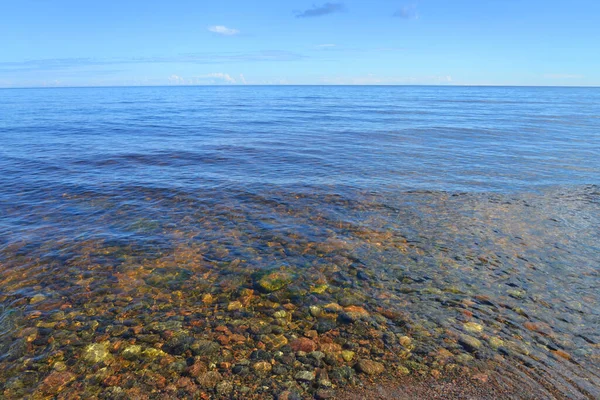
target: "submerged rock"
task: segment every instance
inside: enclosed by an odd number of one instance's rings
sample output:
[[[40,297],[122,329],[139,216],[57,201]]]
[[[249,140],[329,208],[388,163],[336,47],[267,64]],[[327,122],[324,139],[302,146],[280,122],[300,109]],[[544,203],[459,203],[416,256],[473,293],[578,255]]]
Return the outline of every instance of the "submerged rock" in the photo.
[[[313,371],[299,371],[294,375],[294,379],[295,379],[299,381],[313,381],[315,378],[315,372]]]
[[[84,351],[82,358],[89,363],[93,364],[101,362],[108,360],[111,356],[108,349],[109,342],[104,342],[100,343],[96,343],[88,345]]]
[[[286,287],[295,280],[295,275],[289,272],[281,270],[275,270],[262,274],[258,276],[255,284],[256,288],[263,292],[267,293],[271,293],[282,289]]]
[[[370,360],[366,360],[362,359],[364,360],[359,360],[355,367],[358,371],[368,375],[377,375],[382,373],[386,370],[383,364]]]
[[[176,355],[180,355],[184,354],[187,350],[191,348],[191,347],[194,342],[194,338],[190,336],[182,334],[175,336],[165,343],[163,347],[163,350],[168,353]]]
[[[479,340],[473,337],[468,335],[462,334],[459,338],[459,344],[461,344],[467,351],[471,352],[475,352],[481,348],[482,344]]]

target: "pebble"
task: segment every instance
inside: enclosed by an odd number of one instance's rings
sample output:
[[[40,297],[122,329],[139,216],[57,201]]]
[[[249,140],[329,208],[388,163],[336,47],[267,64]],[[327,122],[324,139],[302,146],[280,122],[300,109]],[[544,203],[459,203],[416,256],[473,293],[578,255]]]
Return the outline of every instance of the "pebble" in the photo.
[[[504,345],[504,341],[497,337],[493,336],[488,339],[490,345],[492,349],[496,350]]]
[[[35,294],[30,300],[30,304],[34,304],[39,303],[45,300],[46,298],[47,297],[41,294]]]
[[[267,293],[271,293],[282,289],[288,286],[294,279],[294,275],[290,273],[283,271],[274,271],[264,275],[258,280],[257,284],[257,288],[263,292]]]
[[[165,352],[176,355],[183,355],[186,351],[190,349],[191,346],[194,342],[194,338],[188,335],[184,334],[180,334],[175,336],[169,340],[164,344],[162,348]]]
[[[355,367],[358,371],[368,375],[377,375],[382,373],[386,370],[383,364],[370,360],[360,359]]]
[[[216,391],[218,395],[223,396],[229,395],[233,390],[233,384],[229,381],[224,380],[226,381],[219,382],[216,387]]]
[[[319,319],[312,328],[315,330],[320,334],[322,334],[330,331],[336,328],[336,324],[333,320],[327,319]]]
[[[316,343],[312,340],[308,338],[302,337],[304,338],[299,338],[291,342],[290,345],[293,351],[297,352],[302,351],[308,353],[315,351],[317,347]]]
[[[130,360],[134,360],[138,359],[142,352],[142,347],[139,345],[130,345],[123,350],[122,355],[125,359]]]
[[[313,371],[298,371],[294,376],[295,379],[301,381],[313,381],[315,378],[315,372]]]
[[[303,398],[300,394],[295,391],[286,390],[278,395],[277,400],[303,400]]]
[[[210,371],[204,374],[203,374],[196,378],[196,380],[200,386],[210,389],[214,388],[222,379],[222,377],[220,373],[216,371]]]
[[[102,362],[110,358],[110,354],[108,350],[109,342],[103,342],[101,343],[96,343],[88,345],[84,351],[83,359],[89,363],[93,364],[97,363]]]
[[[483,331],[483,326],[477,323],[473,322],[468,322],[463,324],[464,329],[469,332],[474,333],[479,333]]]
[[[460,345],[470,352],[475,352],[481,348],[482,344],[479,340],[471,336],[463,334],[461,334],[458,341]]]
[[[315,398],[318,400],[325,400],[334,398],[334,396],[333,392],[329,390],[319,389],[315,394]]]
[[[408,347],[411,345],[412,341],[412,339],[408,336],[401,336],[399,339],[399,343],[404,347]]]
[[[318,317],[321,315],[322,311],[320,307],[313,305],[312,304],[309,308],[309,310],[310,314],[314,317]]]
[[[355,353],[355,352],[349,350],[345,350],[340,353],[345,362],[350,362],[354,359]]]
[[[56,371],[46,377],[43,382],[43,391],[51,395],[55,395],[59,393],[65,386],[71,382],[76,378],[75,374],[65,371],[62,372]]]
[[[199,356],[212,356],[219,353],[221,346],[216,342],[211,341],[207,340],[196,340],[190,347],[194,355]]]
[[[256,363],[252,366],[252,367],[255,372],[261,375],[265,375],[270,372],[271,372],[272,368],[272,364],[266,361],[260,361]]]
[[[243,306],[241,302],[239,301],[233,301],[228,304],[227,309],[229,311],[235,311],[243,309]]]

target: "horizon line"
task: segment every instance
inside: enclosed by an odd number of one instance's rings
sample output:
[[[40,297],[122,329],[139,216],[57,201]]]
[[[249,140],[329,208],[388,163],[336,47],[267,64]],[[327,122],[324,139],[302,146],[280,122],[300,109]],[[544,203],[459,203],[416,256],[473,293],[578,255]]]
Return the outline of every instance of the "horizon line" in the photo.
[[[307,87],[492,87],[531,88],[600,88],[600,85],[522,85],[500,84],[240,84],[203,84],[181,85],[166,85],[100,85],[78,86],[0,86],[0,89],[16,90],[19,89],[74,89],[97,88],[171,88],[184,87],[188,88],[195,87],[243,87],[247,86],[252,87],[296,87],[300,86]]]

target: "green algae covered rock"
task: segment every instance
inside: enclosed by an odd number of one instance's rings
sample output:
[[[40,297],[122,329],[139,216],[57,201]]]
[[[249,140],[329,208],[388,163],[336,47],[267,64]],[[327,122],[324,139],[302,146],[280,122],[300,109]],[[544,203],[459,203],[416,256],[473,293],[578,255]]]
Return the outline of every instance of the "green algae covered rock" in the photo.
[[[284,270],[276,269],[278,270],[271,270],[260,273],[255,276],[255,287],[262,292],[267,293],[271,293],[283,289],[293,282],[296,277],[293,273],[288,272]]]

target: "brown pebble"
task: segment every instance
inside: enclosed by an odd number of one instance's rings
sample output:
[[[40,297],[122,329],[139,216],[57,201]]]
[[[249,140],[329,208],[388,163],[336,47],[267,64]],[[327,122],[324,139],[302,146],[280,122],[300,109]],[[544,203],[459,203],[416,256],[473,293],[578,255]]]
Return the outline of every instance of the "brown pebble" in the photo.
[[[214,388],[222,379],[222,377],[220,373],[216,371],[210,371],[204,374],[203,374],[196,378],[197,381],[199,385],[205,388],[210,389]]]
[[[75,375],[72,373],[67,371],[59,372],[58,371],[52,373],[45,378],[43,382],[43,391],[49,394],[56,394],[61,391],[64,387],[75,379]]]
[[[203,374],[207,372],[208,370],[207,365],[202,362],[198,361],[188,368],[188,372],[190,376],[194,377],[198,377]]]
[[[384,372],[385,368],[383,364],[374,361],[368,360],[359,360],[355,367],[358,371],[368,375],[378,375]]]
[[[553,354],[564,359],[569,360],[571,359],[571,355],[562,350],[556,350],[551,352],[553,353]]]
[[[305,338],[299,338],[291,342],[290,345],[293,351],[297,352],[299,351],[303,351],[307,353],[309,353],[316,350],[318,348],[317,347],[316,343],[312,340],[304,337]]]

